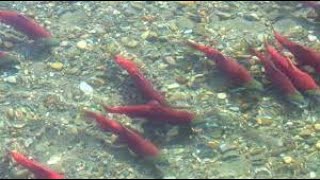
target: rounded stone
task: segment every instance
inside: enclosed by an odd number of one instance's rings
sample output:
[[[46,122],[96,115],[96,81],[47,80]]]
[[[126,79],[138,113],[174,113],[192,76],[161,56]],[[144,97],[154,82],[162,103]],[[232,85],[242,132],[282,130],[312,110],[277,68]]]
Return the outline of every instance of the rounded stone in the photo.
[[[64,63],[58,62],[53,62],[55,63],[50,63],[49,66],[53,69],[59,71],[61,71],[62,70],[64,65],[62,64]]]
[[[87,42],[84,40],[82,40],[77,43],[77,48],[82,49],[86,49],[87,47]]]
[[[218,93],[217,95],[218,99],[226,99],[227,95],[226,93]]]

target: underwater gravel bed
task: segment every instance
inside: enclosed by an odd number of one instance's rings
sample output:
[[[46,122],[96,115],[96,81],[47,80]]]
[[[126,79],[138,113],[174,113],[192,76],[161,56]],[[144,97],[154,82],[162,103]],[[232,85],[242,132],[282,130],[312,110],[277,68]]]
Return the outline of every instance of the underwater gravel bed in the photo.
[[[42,24],[60,40],[60,45],[47,54],[28,47],[27,37],[1,24],[0,35],[0,49],[16,54],[19,59],[18,69],[2,72],[0,80],[0,158],[0,178],[27,178],[32,176],[28,171],[12,162],[7,156],[7,150],[16,149],[65,174],[66,178],[243,178],[319,178],[320,138],[320,112],[315,104],[301,109],[287,105],[268,83],[258,61],[251,58],[246,49],[249,41],[256,48],[261,49],[265,38],[273,39],[271,25],[278,31],[289,36],[292,40],[320,50],[318,24],[305,18],[311,10],[293,2],[284,3],[266,2],[100,2],[7,2],[0,5],[4,10],[14,10],[32,17]],[[144,161],[136,157],[125,148],[114,144],[114,136],[101,130],[81,115],[81,109],[85,107],[104,112],[101,103],[111,105],[142,104],[144,100],[126,72],[119,67],[112,59],[118,52],[131,59],[141,67],[142,71],[160,91],[164,92],[170,104],[196,112],[206,123],[192,128],[192,133],[180,135],[177,127],[167,126],[155,127],[146,125],[123,115],[108,115],[122,123],[127,124],[141,131],[161,148],[169,164],[159,166],[163,174],[158,173]],[[212,63],[200,53],[196,52],[181,42],[188,39],[214,46],[225,54],[234,57],[248,68],[254,77],[264,84],[265,92],[257,94],[228,88],[225,81]]]

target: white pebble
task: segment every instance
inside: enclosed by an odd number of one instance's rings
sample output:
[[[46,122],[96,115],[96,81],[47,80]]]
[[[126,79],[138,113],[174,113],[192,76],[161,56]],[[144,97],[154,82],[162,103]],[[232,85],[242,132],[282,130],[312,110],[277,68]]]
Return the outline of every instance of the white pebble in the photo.
[[[65,47],[69,45],[69,42],[67,41],[62,41],[60,44],[60,46]]]
[[[311,41],[312,42],[317,40],[318,39],[317,36],[310,34],[308,36],[309,41]]]
[[[227,94],[225,93],[218,93],[217,95],[218,99],[225,99],[227,96]]]
[[[51,165],[56,164],[61,161],[61,156],[59,155],[55,155],[57,156],[52,156],[47,162],[48,165]]]
[[[82,40],[77,43],[77,47],[80,49],[86,49],[87,47],[87,42],[83,40]]]
[[[79,86],[80,90],[86,94],[92,94],[93,93],[93,89],[90,85],[83,81],[82,81]]]
[[[16,76],[10,76],[5,78],[4,77],[4,81],[9,83],[16,84],[17,83]]]
[[[189,30],[185,30],[184,33],[185,34],[191,34],[193,32],[192,29],[187,29]]]
[[[310,178],[316,178],[316,176],[317,176],[315,172],[311,171],[310,174]]]
[[[174,83],[169,85],[168,84],[167,89],[175,89],[180,87],[181,86],[177,83]]]

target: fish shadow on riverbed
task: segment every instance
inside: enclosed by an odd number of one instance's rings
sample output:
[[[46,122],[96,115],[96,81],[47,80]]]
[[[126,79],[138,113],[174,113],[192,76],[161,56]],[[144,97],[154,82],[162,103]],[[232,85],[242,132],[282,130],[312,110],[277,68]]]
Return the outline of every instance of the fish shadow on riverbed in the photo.
[[[34,41],[30,42],[23,42],[16,47],[15,50],[15,51],[24,56],[25,59],[33,61],[43,61],[47,59],[51,56],[52,56],[52,52],[53,48],[51,47],[49,47],[41,43]]]
[[[111,133],[106,134],[108,135],[96,137],[95,135],[86,134],[90,137],[87,138],[92,138],[96,139],[95,141],[102,145],[102,149],[109,153],[117,160],[130,165],[130,167],[134,169],[134,172],[142,172],[147,176],[151,178],[162,178],[162,173],[154,166],[148,161],[141,158],[137,156],[132,152],[129,149],[126,145],[126,144],[121,143],[121,141],[117,139],[112,143],[106,141],[105,137],[112,134]]]

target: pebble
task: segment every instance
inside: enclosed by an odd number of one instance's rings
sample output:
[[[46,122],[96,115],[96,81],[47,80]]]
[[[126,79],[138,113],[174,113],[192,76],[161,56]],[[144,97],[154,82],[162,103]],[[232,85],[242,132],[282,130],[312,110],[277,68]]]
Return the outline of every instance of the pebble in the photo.
[[[320,141],[318,141],[315,146],[319,151],[320,149]]]
[[[50,63],[49,66],[53,69],[59,71],[61,71],[62,70],[64,65],[62,64],[64,63],[58,62],[53,62],[55,63]]]
[[[14,109],[10,108],[6,110],[6,115],[9,120],[13,120],[15,117],[15,113]]]
[[[218,93],[217,95],[218,99],[226,99],[227,95],[226,93]]]
[[[271,120],[273,119],[263,118],[257,118],[256,120],[257,124],[261,125],[265,125],[266,126],[271,125],[273,121]]]
[[[301,137],[306,138],[312,135],[313,131],[309,129],[305,129],[301,130],[301,132],[299,134]]]
[[[255,13],[250,13],[252,14],[245,15],[244,18],[249,21],[258,21],[259,19],[258,15]]]
[[[236,146],[227,144],[220,144],[219,149],[221,153],[224,153],[231,150],[235,150],[236,148]]]
[[[309,41],[313,42],[317,40],[318,40],[317,36],[310,34],[308,36]]]
[[[77,43],[77,48],[82,49],[87,49],[87,42],[84,40],[82,40]]]
[[[123,37],[122,36],[121,41],[125,46],[130,48],[134,48],[138,46],[139,42],[133,39],[127,37]]]
[[[12,43],[8,41],[4,41],[4,47],[9,49],[13,47],[14,46],[13,43]]]
[[[317,176],[315,172],[312,171],[310,173],[309,172],[310,178],[316,178],[316,176]]]
[[[56,156],[52,156],[47,162],[48,165],[52,165],[57,163],[61,161],[61,156],[59,155],[54,155]]]
[[[215,140],[208,142],[208,146],[213,149],[217,149],[219,147],[220,143],[219,141]]]
[[[65,47],[69,45],[69,42],[67,41],[62,41],[60,44],[60,46]]]
[[[92,94],[93,92],[93,88],[87,83],[83,81],[82,81],[79,86],[80,89],[83,93],[88,94]]]
[[[314,124],[314,127],[315,131],[319,132],[320,130],[320,124],[318,123],[319,124]]]
[[[17,83],[16,76],[9,76],[5,78],[4,77],[4,81],[12,84],[16,84]]]
[[[167,56],[166,58],[165,56],[165,62],[170,65],[175,65],[176,63],[175,59],[171,56]]]
[[[181,86],[177,83],[174,83],[169,85],[168,84],[167,89],[171,90],[169,89],[175,89],[180,87]]]
[[[291,164],[293,162],[293,158],[289,156],[285,156],[284,158],[283,156],[283,162],[286,164]]]
[[[232,14],[225,12],[218,11],[216,14],[218,17],[219,15],[220,20],[227,20],[232,18]]]

